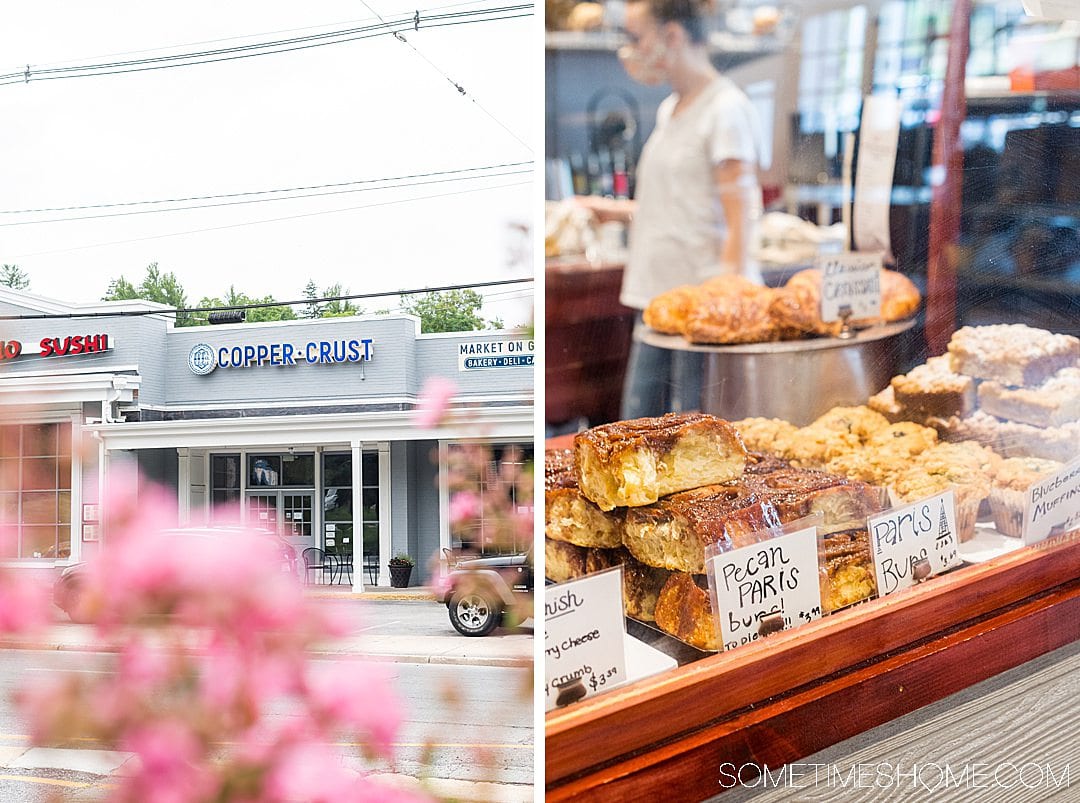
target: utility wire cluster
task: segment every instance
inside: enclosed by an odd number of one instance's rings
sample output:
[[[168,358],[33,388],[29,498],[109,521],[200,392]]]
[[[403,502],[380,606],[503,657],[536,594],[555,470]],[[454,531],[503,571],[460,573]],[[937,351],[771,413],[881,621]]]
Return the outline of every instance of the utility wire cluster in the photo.
[[[64,313],[41,313],[10,315],[0,315],[0,320],[77,319],[94,318],[137,317],[167,314],[189,315],[199,313],[235,311],[286,306],[305,306],[321,303],[350,301],[398,296],[408,296],[432,293],[531,283],[535,280],[531,277],[462,284],[416,289],[357,294],[351,294],[294,300],[263,302],[256,302],[240,305],[226,305],[210,307],[178,308],[174,310],[131,310],[95,311]]]
[[[51,80],[110,75],[157,70],[262,56],[345,43],[402,32],[499,21],[534,15],[534,3],[477,9],[437,13],[429,13],[418,10],[410,14],[365,25],[281,39],[167,55],[61,66],[27,66],[21,70],[0,74],[0,86]]]
[[[475,167],[436,171],[406,175],[284,188],[161,199],[7,210],[0,210],[0,228],[50,223],[64,222],[240,205],[394,189],[531,174],[531,162],[512,162]],[[81,214],[19,220],[17,216],[85,211]]]

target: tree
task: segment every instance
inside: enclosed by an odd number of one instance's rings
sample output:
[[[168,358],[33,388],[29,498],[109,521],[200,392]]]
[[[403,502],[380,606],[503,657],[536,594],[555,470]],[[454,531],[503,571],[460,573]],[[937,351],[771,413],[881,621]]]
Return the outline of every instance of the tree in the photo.
[[[320,317],[344,317],[362,314],[363,310],[357,307],[349,300],[342,300],[338,301],[327,301]],[[332,298],[349,295],[349,288],[343,288],[342,283],[336,283],[323,290],[322,298]]]
[[[334,298],[349,294],[348,288],[343,288],[342,283],[336,283],[320,291],[313,279],[309,279],[303,293],[308,302],[301,313],[301,317],[310,319],[332,317],[342,317],[362,314],[362,310],[354,305],[349,300],[318,302],[317,299]]]
[[[301,317],[308,319],[313,319],[322,317],[324,306],[315,302],[319,296],[319,292],[314,280],[310,278],[303,292],[304,298],[308,299],[308,303],[301,313]]]
[[[401,295],[401,307],[407,313],[421,318],[421,332],[426,333],[467,331],[502,328],[502,322],[497,319],[487,323],[479,314],[484,298],[477,292],[471,289],[430,292],[419,295]]]
[[[238,291],[231,285],[224,299],[216,297],[204,297],[199,304],[201,308],[242,306],[254,304],[267,304],[271,306],[253,308],[246,310],[246,322],[256,323],[297,319],[296,313],[288,306],[276,305],[276,301],[271,294],[263,297],[253,297]],[[197,323],[205,323],[204,319]]]
[[[173,272],[162,273],[157,262],[149,264],[145,277],[140,284],[136,287],[122,275],[116,279],[111,280],[106,293],[103,297],[105,301],[139,299],[151,301],[177,308],[184,308],[188,305],[185,291]],[[187,313],[177,313],[176,326],[190,326],[199,323]]]
[[[29,288],[30,282],[29,276],[15,264],[3,264],[0,268],[0,285],[2,285],[17,290],[25,290]]]

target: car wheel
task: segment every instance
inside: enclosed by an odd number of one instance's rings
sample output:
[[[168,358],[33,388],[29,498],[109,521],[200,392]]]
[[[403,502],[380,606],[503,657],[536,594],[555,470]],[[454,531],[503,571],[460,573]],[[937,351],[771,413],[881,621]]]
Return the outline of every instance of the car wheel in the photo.
[[[93,617],[89,614],[84,593],[78,584],[70,584],[66,589],[59,607],[66,613],[70,621],[77,624],[93,624]]]
[[[471,590],[455,593],[449,602],[449,614],[452,625],[461,634],[467,636],[487,636],[498,626],[502,616],[501,605],[485,592]]]

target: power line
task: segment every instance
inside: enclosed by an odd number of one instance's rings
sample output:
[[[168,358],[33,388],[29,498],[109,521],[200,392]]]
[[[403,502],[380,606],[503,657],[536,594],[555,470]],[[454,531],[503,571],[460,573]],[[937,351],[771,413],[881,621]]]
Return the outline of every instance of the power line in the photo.
[[[532,153],[532,148],[513,131],[484,107],[479,102],[472,94],[467,92],[464,87],[454,80],[426,56],[400,32],[396,31],[393,34],[396,39],[409,47],[417,55],[447,80],[461,95],[469,98],[476,106],[527,150]],[[365,0],[360,0],[364,6],[378,17],[380,21],[385,22],[382,16]],[[414,19],[415,30],[419,30],[420,16],[417,10]],[[439,27],[437,26],[424,26],[428,27]]]
[[[514,170],[473,176],[463,176],[398,183],[391,183],[376,187],[359,187],[268,198],[252,198],[186,206],[125,211],[23,221],[0,223],[0,227],[24,226],[48,223],[69,222],[169,212],[184,211],[280,201],[321,197],[361,192],[368,192],[428,185],[530,174],[532,170]]]
[[[407,290],[387,291],[372,293],[331,296],[321,298],[266,302],[256,302],[239,305],[224,305],[209,307],[179,308],[167,310],[136,310],[94,311],[67,313],[45,313],[14,315],[0,315],[1,320],[81,319],[85,318],[134,317],[168,314],[183,315],[219,311],[235,311],[286,306],[303,306],[315,303],[326,303],[338,301],[347,301],[398,296],[405,296],[527,283],[535,282],[533,277],[525,277],[467,284],[460,284]]]
[[[300,214],[197,229],[95,244],[13,255],[5,258],[11,260],[22,259],[28,257],[48,255],[78,251],[188,235],[285,221],[371,208],[397,205],[417,201],[464,195],[500,189],[531,185],[532,181],[522,181],[479,188],[407,198],[348,207]]]
[[[0,210],[0,215],[8,215],[113,208],[139,205],[166,204],[211,200],[277,193],[297,192],[349,186],[359,184],[386,182],[492,170],[530,165],[532,162],[511,162],[490,165],[435,171],[380,178],[364,179],[333,183],[264,190],[260,190],[187,197],[78,205],[59,207],[46,207],[15,210]]]
[[[61,61],[47,62],[51,65],[75,64],[79,62],[92,61],[130,55],[137,55],[226,42],[257,38],[258,37],[335,27],[346,25],[352,25],[374,19],[371,17],[360,19],[353,19],[315,25],[227,37],[168,45],[137,50],[124,51],[92,56],[86,56]],[[430,12],[481,4],[487,0],[466,0],[468,1],[432,7],[424,11]]]
[[[31,69],[30,64],[22,71],[0,74],[0,86],[37,81],[121,74],[235,60],[263,55],[269,55],[361,40],[416,28],[417,20],[425,26],[431,28],[499,21],[534,15],[533,3],[423,16],[413,16],[391,22],[386,22],[326,33],[246,45],[157,57],[63,67],[42,67]]]

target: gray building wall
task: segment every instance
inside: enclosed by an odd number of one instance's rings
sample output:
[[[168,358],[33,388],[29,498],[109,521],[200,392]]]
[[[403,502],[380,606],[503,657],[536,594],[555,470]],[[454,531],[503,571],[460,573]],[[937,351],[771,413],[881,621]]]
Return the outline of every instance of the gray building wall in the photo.
[[[45,371],[92,370],[124,365],[138,365],[142,380],[139,392],[140,403],[159,404],[165,400],[166,377],[162,367],[168,321],[158,316],[137,317],[98,319],[64,319],[9,321],[0,322],[0,340],[17,340],[23,344],[23,355],[16,359],[0,361],[0,370],[9,375]],[[39,352],[42,338],[108,334],[113,347],[110,351],[79,355],[40,357]],[[22,309],[0,302],[0,314],[19,314]]]

